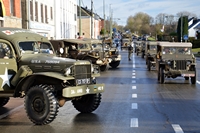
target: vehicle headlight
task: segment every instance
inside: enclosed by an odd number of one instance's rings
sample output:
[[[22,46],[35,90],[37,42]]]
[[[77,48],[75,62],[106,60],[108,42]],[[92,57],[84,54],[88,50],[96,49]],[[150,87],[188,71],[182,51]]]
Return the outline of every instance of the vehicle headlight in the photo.
[[[94,54],[97,56],[100,54],[96,53]]]
[[[71,73],[71,69],[70,68],[66,68],[65,71],[64,75],[67,76],[69,76]]]

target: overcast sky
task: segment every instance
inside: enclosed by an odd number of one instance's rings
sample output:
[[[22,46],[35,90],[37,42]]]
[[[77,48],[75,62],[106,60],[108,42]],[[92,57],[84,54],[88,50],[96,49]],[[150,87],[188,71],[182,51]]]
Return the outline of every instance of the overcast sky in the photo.
[[[129,16],[134,16],[136,13],[141,12],[147,13],[149,15],[154,18],[160,13],[163,13],[175,15],[179,12],[186,11],[196,14],[199,19],[200,15],[200,0],[104,0],[105,2],[105,15],[108,16],[109,16],[109,12],[110,6],[113,11],[113,17],[116,22],[121,25],[126,25],[126,21]],[[103,18],[103,0],[93,0],[94,12],[98,14],[99,16]],[[91,8],[91,0],[81,0],[81,6],[85,7],[87,6],[90,10]],[[79,0],[77,0],[77,4],[79,4]],[[117,18],[120,18],[120,20],[117,20]]]

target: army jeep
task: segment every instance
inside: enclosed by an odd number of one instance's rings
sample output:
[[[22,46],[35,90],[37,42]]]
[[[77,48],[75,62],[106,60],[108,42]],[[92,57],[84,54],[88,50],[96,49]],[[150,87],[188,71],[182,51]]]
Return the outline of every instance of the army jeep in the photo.
[[[81,60],[89,60],[92,64],[97,65],[99,66],[101,71],[105,71],[109,62],[109,60],[108,59],[104,57],[104,55],[103,51],[96,51],[92,49],[92,45],[90,40],[76,39],[63,39],[59,40],[50,40],[54,48],[58,55],[65,58],[69,58]],[[60,49],[62,48],[63,49],[63,53],[60,53]]]
[[[137,51],[135,51],[137,55],[138,55],[143,52],[144,52],[143,49],[145,48],[144,41],[136,41],[134,42],[135,46],[135,50]]]
[[[147,42],[145,50],[146,60],[147,69],[150,71],[151,71],[151,68],[156,66],[156,60],[157,46],[157,42],[154,42],[150,41],[148,42]]]
[[[159,42],[157,46],[157,63],[158,77],[158,81],[160,81],[160,83],[164,83],[165,82],[165,78],[175,78],[179,76],[181,76],[185,78],[187,80],[191,79],[191,83],[194,84],[196,83],[196,59],[192,53],[192,44],[190,43],[179,43],[163,42]]]
[[[4,28],[0,27],[0,52],[4,52],[0,58],[0,67],[1,65],[0,74],[0,106],[3,106],[9,101],[10,97],[18,98],[16,97],[25,98],[25,108],[27,115],[31,121],[37,125],[43,125],[48,124],[53,121],[56,117],[58,112],[59,107],[62,107],[66,101],[71,101],[74,107],[79,111],[84,113],[88,113],[93,111],[98,108],[101,101],[101,94],[104,90],[104,84],[96,84],[95,77],[101,76],[100,75],[98,68],[93,67],[89,61],[79,61],[72,59],[57,57],[51,44],[47,38],[28,30],[16,28]]]

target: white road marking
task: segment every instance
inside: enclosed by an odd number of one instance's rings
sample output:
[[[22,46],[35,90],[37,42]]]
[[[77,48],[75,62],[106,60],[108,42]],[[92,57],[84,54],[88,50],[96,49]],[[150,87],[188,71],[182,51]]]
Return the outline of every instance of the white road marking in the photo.
[[[132,83],[136,83],[136,80],[132,80]]]
[[[138,118],[131,118],[130,128],[131,127],[138,127]]]
[[[19,110],[25,106],[23,105],[21,105],[13,109],[8,112],[1,115],[0,114],[0,119],[2,119],[6,117],[16,111]]]
[[[137,94],[132,94],[132,98],[137,98]]]
[[[173,130],[174,128],[175,133],[184,133],[181,127],[179,126],[181,125],[176,124],[172,124]]]
[[[136,72],[134,69],[133,72]]]
[[[135,64],[133,64],[133,68],[135,68]]]
[[[132,89],[136,89],[136,86],[132,86]]]
[[[137,103],[132,103],[132,109],[138,109],[138,107]]]
[[[135,75],[135,73],[132,73],[132,75]]]
[[[200,81],[197,80],[196,82],[199,84],[200,84]]]
[[[132,76],[132,78],[136,78],[136,76]]]

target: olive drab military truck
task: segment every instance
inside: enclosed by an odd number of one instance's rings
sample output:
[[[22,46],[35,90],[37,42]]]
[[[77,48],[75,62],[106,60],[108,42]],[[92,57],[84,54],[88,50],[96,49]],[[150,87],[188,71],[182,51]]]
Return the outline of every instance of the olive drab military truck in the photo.
[[[158,42],[154,41],[148,41],[146,44],[145,52],[146,58],[146,62],[147,68],[150,72],[151,70],[151,68],[156,66],[156,59],[157,45]]]
[[[81,60],[89,60],[92,64],[97,65],[98,65],[101,71],[105,71],[109,62],[109,60],[108,59],[104,57],[104,55],[103,51],[96,51],[92,49],[92,45],[90,40],[76,39],[62,39],[60,40],[50,40],[54,48],[58,55],[60,55],[62,57],[67,58],[65,57],[69,58]],[[60,53],[60,48],[63,49],[63,53]]]
[[[63,106],[66,101],[72,101],[74,107],[79,111],[84,113],[88,113],[93,111],[98,108],[101,101],[101,94],[104,90],[104,84],[97,84],[95,78],[100,75],[99,70],[93,67],[89,61],[79,61],[71,59],[65,58],[57,57],[51,44],[47,38],[28,30],[15,28],[0,28],[0,52],[4,52],[0,59],[0,86],[0,107],[4,106],[9,100],[10,96],[15,98],[20,97],[22,98],[25,97],[25,109],[28,116],[30,120],[34,123],[38,125],[44,125],[49,123],[53,121],[56,117],[58,112],[58,108]]]
[[[157,46],[157,50],[156,65],[158,72],[158,81],[160,81],[160,83],[164,83],[165,82],[165,78],[175,78],[179,76],[184,77],[186,81],[187,80],[191,79],[191,83],[194,84],[196,83],[196,73],[197,75],[196,68],[196,59],[193,54],[191,50],[192,50],[192,44],[190,43],[181,43],[163,42],[159,42]]]
[[[120,65],[121,59],[121,55],[120,55],[118,47],[117,48],[115,44],[113,44],[112,39],[104,37],[103,39],[102,37],[104,48],[106,50],[103,50],[109,54],[107,54],[108,56],[111,60],[111,63],[110,61],[109,66],[111,66],[111,68],[116,68]]]

